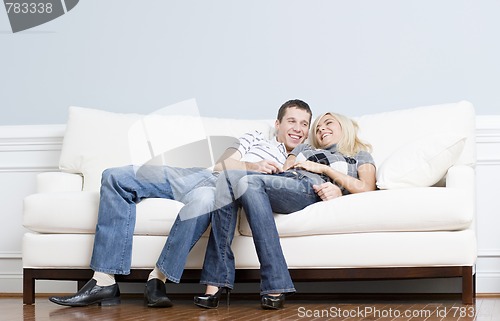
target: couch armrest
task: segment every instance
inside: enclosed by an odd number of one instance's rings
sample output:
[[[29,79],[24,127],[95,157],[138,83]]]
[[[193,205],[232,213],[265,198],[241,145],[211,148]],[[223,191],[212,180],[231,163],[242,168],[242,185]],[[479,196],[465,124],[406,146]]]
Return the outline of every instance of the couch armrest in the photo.
[[[37,175],[37,193],[58,192],[64,192],[81,191],[83,184],[83,178],[81,175],[77,174],[61,172],[45,172]]]
[[[473,200],[472,209],[474,216],[474,222],[470,225],[469,230],[473,231],[477,238],[476,211],[476,192],[475,171],[474,167],[465,165],[454,165],[448,169],[446,177],[446,187],[463,189],[467,191],[467,192]]]
[[[474,192],[475,186],[475,171],[473,167],[465,165],[454,165],[448,169],[446,176],[446,187],[455,188],[459,188],[470,189]]]

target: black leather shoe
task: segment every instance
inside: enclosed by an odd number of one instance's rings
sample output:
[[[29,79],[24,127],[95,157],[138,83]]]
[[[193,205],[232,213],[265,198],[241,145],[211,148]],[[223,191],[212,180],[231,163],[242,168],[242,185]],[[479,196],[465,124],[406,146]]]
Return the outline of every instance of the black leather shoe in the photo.
[[[229,305],[229,299],[231,289],[230,289],[226,287],[223,287],[218,289],[218,290],[215,294],[209,295],[211,294],[207,294],[200,296],[195,296],[194,299],[194,304],[200,307],[211,309],[217,308],[219,304],[219,300],[221,295],[223,291],[226,291],[226,303],[228,307]]]
[[[148,307],[171,307],[172,303],[166,294],[166,287],[164,282],[160,280],[155,278],[150,280],[146,284],[144,295],[144,299],[145,303]]]
[[[273,296],[266,294],[262,296],[261,301],[261,307],[264,309],[270,309],[275,310],[284,308],[285,297],[284,293],[283,293],[278,296]]]
[[[86,306],[96,304],[103,306],[115,305],[120,303],[120,293],[118,284],[103,287],[96,285],[96,280],[91,278],[75,295],[59,297],[54,296],[49,298],[50,301],[59,305],[77,307]]]

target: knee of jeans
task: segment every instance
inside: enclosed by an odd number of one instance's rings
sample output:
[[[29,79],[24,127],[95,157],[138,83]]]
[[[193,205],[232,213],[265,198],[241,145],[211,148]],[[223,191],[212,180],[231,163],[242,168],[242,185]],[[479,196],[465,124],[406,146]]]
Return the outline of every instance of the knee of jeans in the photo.
[[[129,172],[129,166],[125,166],[127,167],[121,167],[109,168],[105,169],[102,173],[101,179],[101,183],[103,184],[107,183],[108,184],[113,184],[121,179],[126,174]]]
[[[198,187],[187,194],[185,198],[181,201],[186,204],[195,201],[200,207],[209,209],[213,208],[215,201],[215,187]]]
[[[263,186],[263,182],[259,175],[249,175],[240,179],[237,185],[236,192],[235,190],[236,196],[235,194],[236,198],[239,198],[245,195],[248,190],[257,190]]]
[[[196,190],[196,198],[203,204],[213,204],[215,199],[215,188],[211,187],[201,187]]]

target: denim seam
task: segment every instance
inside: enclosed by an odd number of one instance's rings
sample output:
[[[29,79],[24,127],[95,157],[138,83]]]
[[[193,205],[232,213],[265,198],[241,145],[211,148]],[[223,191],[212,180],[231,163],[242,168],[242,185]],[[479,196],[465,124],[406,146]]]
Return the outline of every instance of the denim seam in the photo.
[[[223,244],[224,244],[222,253],[223,251],[223,259],[225,270],[225,283],[229,283],[228,277],[229,273],[229,271],[227,263],[227,251],[229,235],[229,226],[225,226],[225,236]],[[227,221],[230,226],[233,218],[232,215],[232,210],[231,213],[229,216],[229,220],[227,220]]]
[[[200,280],[200,284],[213,286],[218,287],[226,287],[232,289],[234,288],[234,285],[227,283],[221,283],[204,280]]]
[[[126,230],[125,241],[122,252],[121,253],[121,257],[120,264],[121,270],[123,270],[125,253],[128,246],[129,235],[130,233],[129,229],[130,225],[131,208],[131,204],[129,204],[128,211],[128,218],[126,226]],[[132,237],[133,239],[133,234]]]
[[[166,277],[168,280],[174,283],[180,283],[180,279],[174,277],[164,271],[163,271],[161,267],[157,266],[160,270]]]
[[[130,270],[119,270],[100,268],[93,265],[90,265],[90,268],[95,272],[99,272],[108,274],[119,275],[128,275],[130,274]]]
[[[295,293],[296,291],[296,289],[292,287],[293,288],[281,289],[269,290],[261,291],[261,295],[269,294],[286,293]]]
[[[163,269],[163,266],[166,258],[165,255],[162,254],[157,263],[157,266],[164,275],[171,281],[175,283],[179,283],[180,281],[180,279],[172,276]],[[178,227],[178,226],[174,224],[175,228],[175,230],[171,230],[168,236],[166,237],[174,237],[175,234]],[[168,241],[168,246],[165,250],[167,253],[170,249],[170,244]]]

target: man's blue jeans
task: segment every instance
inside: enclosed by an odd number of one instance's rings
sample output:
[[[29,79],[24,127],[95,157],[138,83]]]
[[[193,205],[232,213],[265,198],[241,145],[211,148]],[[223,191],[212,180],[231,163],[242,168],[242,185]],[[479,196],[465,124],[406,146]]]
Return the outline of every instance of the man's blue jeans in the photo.
[[[164,166],[142,166],[137,168],[132,166],[127,166],[104,170],[102,177],[99,211],[93,250],[90,267],[95,271],[113,274],[130,274],[132,242],[136,219],[136,203],[146,198],[164,198],[177,200],[185,204],[179,213],[156,265],[167,277],[171,281],[179,283],[189,252],[210,224],[214,204],[216,176],[210,171],[202,168],[193,168],[187,169]]]
[[[280,243],[279,236],[274,219],[273,212],[284,214],[288,214],[302,209],[309,205],[321,200],[317,195],[312,187],[313,183],[309,178],[293,172],[288,172],[272,175],[249,173],[245,176],[242,172],[224,172],[229,178],[229,184],[234,192],[232,196],[237,202],[227,206],[225,211],[219,210],[212,215],[212,229],[211,236],[218,242],[209,242],[205,258],[205,262],[201,278],[201,282],[206,284],[232,287],[234,280],[234,256],[227,244],[231,244],[234,234],[238,201],[243,206],[251,229],[255,246],[260,263],[261,281],[261,294],[296,292],[290,276]],[[221,279],[218,275],[229,276],[228,280]],[[218,184],[223,182],[219,176]],[[219,191],[217,199],[221,199]],[[227,270],[232,268],[232,272]]]

